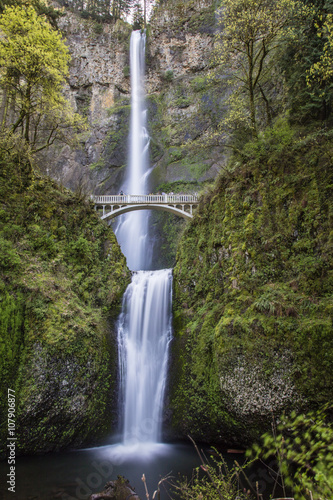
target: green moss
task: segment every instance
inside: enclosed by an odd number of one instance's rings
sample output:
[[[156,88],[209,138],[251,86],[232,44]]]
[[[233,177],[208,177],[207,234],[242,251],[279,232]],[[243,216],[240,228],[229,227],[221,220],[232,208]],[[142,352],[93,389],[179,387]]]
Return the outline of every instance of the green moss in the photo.
[[[109,117],[110,116],[116,114],[125,114],[127,118],[128,117],[130,113],[131,105],[126,103],[127,104],[116,104],[108,109],[107,112]]]
[[[55,183],[34,173],[26,156],[0,143],[0,246],[1,250],[0,267],[0,375],[3,381],[0,399],[1,410],[5,410],[7,387],[15,389],[18,403],[17,416],[18,441],[20,452],[48,451],[92,441],[103,434],[110,426],[111,406],[115,407],[116,357],[114,343],[111,339],[112,322],[118,315],[124,290],[131,277],[112,230],[99,219],[90,200],[81,198],[68,191],[60,190]]]
[[[132,31],[132,27],[131,24],[127,23],[124,21],[120,19],[118,19],[115,24],[113,32],[118,42],[123,46],[124,46],[127,53],[129,52],[130,39]]]
[[[167,82],[171,82],[173,80],[174,76],[173,71],[171,70],[167,70],[166,72],[161,75],[163,80]]]
[[[300,138],[284,121],[279,123],[244,148],[242,157],[231,160],[228,170],[220,176],[214,187],[203,195],[195,217],[186,228],[179,246],[174,274],[174,308],[176,340],[175,355],[178,374],[172,385],[171,406],[174,412],[174,426],[184,432],[195,431],[197,439],[231,441],[251,441],[270,425],[271,413],[265,413],[263,407],[243,413],[229,399],[220,385],[225,378],[233,375],[237,381],[233,389],[245,406],[249,403],[243,397],[241,384],[246,384],[246,378],[238,376],[244,366],[248,377],[255,376],[256,384],[268,384],[278,373],[282,384],[288,385],[293,395],[283,401],[278,391],[272,400],[272,411],[290,411],[293,406],[317,406],[332,399],[332,375],[329,366],[333,363],[332,330],[332,249],[332,208],[328,201],[332,196],[332,174],[330,166],[332,151],[331,132],[320,132]],[[186,356],[176,354],[186,348]]]
[[[176,181],[174,182],[165,182],[157,186],[156,191],[169,193],[171,192],[178,193],[182,192],[187,193],[197,192],[201,189],[204,184],[205,183],[199,183],[195,181]]]
[[[193,78],[190,83],[191,87],[192,88],[194,92],[202,92],[206,90],[207,86],[209,81],[207,76],[204,76],[200,75]]]
[[[103,169],[105,166],[105,160],[104,158],[100,158],[97,162],[90,164],[89,167],[92,171],[93,170],[97,169],[95,170]]]

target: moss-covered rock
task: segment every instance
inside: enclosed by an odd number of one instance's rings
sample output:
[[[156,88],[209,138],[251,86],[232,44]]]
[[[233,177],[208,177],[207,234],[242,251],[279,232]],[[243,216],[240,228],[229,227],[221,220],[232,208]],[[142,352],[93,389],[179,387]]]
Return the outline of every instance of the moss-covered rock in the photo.
[[[6,412],[7,387],[16,391],[16,421],[18,449],[22,453],[43,452],[92,442],[104,435],[115,424],[117,365],[115,335],[113,322],[119,311],[122,294],[131,277],[112,230],[99,219],[90,200],[58,188],[56,184],[34,172],[24,152],[17,150],[17,145],[0,144],[0,246],[2,250],[0,261],[0,339],[1,413]],[[1,436],[7,431],[1,426]],[[0,418],[3,426],[7,419]]]
[[[314,407],[332,399],[333,330],[332,325],[333,254],[332,235],[332,134],[319,132],[300,138],[283,121],[245,147],[242,156],[232,160],[213,188],[203,195],[200,206],[193,220],[186,228],[180,244],[174,274],[174,303],[175,335],[170,387],[174,429],[177,434],[191,433],[197,440],[244,443],[252,441],[269,427],[273,416],[292,409]]]
[[[180,180],[202,182],[210,179],[215,179],[222,166],[226,163],[227,155],[223,150],[223,144],[219,142],[213,143],[209,138],[215,133],[218,122],[217,114],[220,118],[224,111],[225,88],[220,82],[208,80],[204,73],[200,78],[205,82],[199,90],[195,85],[199,77],[195,74],[179,78],[159,93],[150,94],[147,98],[150,134],[151,138],[151,160],[154,165],[154,170],[152,176],[152,184],[154,188],[162,182],[174,182]]]

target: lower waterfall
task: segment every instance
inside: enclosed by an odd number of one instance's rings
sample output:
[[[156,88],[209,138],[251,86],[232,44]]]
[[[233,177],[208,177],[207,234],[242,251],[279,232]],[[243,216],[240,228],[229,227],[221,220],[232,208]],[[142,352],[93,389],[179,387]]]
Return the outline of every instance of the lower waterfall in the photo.
[[[132,281],[128,287],[124,296],[122,310],[118,324],[118,341],[121,405],[123,416],[123,444],[127,446],[139,443],[158,443],[161,437],[162,411],[167,372],[168,356],[168,349],[171,338],[171,332],[172,269],[153,271],[140,271],[134,274]]]

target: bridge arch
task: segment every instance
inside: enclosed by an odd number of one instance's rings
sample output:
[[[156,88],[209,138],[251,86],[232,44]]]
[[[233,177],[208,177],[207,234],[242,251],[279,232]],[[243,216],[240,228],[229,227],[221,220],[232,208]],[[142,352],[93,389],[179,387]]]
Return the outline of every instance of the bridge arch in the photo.
[[[101,217],[102,220],[110,220],[122,214],[133,211],[141,210],[154,209],[171,213],[186,219],[194,217],[191,213],[173,206],[157,204],[141,204],[139,205],[132,205],[122,206],[118,208],[115,208]]]

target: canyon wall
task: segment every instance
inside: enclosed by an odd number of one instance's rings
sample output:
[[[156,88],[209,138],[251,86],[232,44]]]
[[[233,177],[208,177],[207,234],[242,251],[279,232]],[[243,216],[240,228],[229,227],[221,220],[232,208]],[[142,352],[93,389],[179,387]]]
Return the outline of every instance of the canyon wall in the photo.
[[[155,191],[162,183],[171,183],[172,190],[177,190],[177,183],[185,181],[187,188],[197,190],[202,182],[214,179],[225,159],[220,144],[206,144],[205,140],[214,129],[223,111],[224,87],[208,77],[213,58],[214,36],[216,25],[214,2],[206,0],[202,2],[181,2],[172,0],[156,7],[147,32],[146,67],[146,84],[149,130],[151,137],[151,164],[154,168],[151,178],[151,189]],[[119,20],[115,24],[99,23],[66,11],[64,16],[59,20],[59,27],[65,36],[71,55],[70,74],[65,92],[75,110],[87,117],[88,129],[80,134],[79,143],[75,145],[59,146],[40,158],[40,168],[70,189],[94,193],[116,193],[121,183],[123,172],[127,162],[127,149],[130,109],[129,45],[131,26]]]

